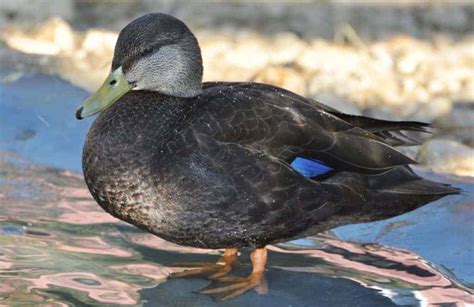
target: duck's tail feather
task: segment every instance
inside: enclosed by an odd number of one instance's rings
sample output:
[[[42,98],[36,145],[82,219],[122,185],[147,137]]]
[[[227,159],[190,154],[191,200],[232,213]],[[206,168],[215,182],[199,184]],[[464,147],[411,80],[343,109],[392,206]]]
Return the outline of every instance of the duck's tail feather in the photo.
[[[401,166],[393,169],[388,172],[381,174],[366,176],[365,180],[367,183],[367,188],[373,191],[384,192],[419,195],[442,195],[457,194],[460,190],[449,185],[428,180],[419,176],[408,166]]]
[[[421,142],[410,137],[405,134],[401,131],[382,131],[380,132],[375,132],[374,134],[383,139],[384,142],[392,146],[412,146],[419,145],[422,143]]]
[[[372,202],[371,206],[375,206],[378,210],[375,214],[371,214],[371,219],[376,220],[385,219],[400,215],[414,210],[442,198],[446,196],[461,193],[460,189],[444,184],[439,183],[424,179],[419,179],[409,182],[401,183],[385,189],[374,192],[371,197]]]
[[[452,186],[428,180],[418,176],[407,166],[402,166],[391,170],[383,174],[371,175],[359,174],[346,172],[338,174],[329,179],[325,182],[343,187],[351,187],[346,192],[346,200],[339,214],[344,224],[375,221],[389,218],[409,212],[448,195],[459,194],[461,190]]]
[[[372,133],[380,138],[386,143],[392,146],[406,146],[419,145],[420,142],[406,135],[406,132],[417,132],[430,133],[432,126],[426,123],[413,121],[393,121],[383,120],[361,116],[346,114],[335,111],[330,113],[351,124]]]
[[[448,184],[444,184],[432,181],[426,179],[420,178],[421,179],[400,183],[377,191],[380,193],[399,194],[418,195],[430,195],[434,197],[440,196],[442,197],[447,195],[458,194],[462,191],[459,188],[453,187]]]

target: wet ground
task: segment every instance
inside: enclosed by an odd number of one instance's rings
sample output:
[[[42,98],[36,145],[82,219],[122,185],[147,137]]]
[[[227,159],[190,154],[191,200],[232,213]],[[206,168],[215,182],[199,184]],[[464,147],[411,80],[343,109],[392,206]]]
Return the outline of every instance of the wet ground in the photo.
[[[0,72],[0,165],[0,304],[22,305],[64,303],[72,305],[116,304],[162,306],[243,306],[369,306],[435,304],[448,303],[473,304],[474,266],[474,179],[442,176],[417,168],[425,176],[461,187],[465,194],[447,197],[413,212],[386,221],[342,227],[322,235],[271,247],[266,275],[267,288],[266,295],[251,291],[229,302],[217,303],[212,298],[194,293],[211,282],[204,279],[167,279],[168,274],[178,269],[170,265],[179,262],[203,261],[214,262],[218,257],[218,252],[176,246],[119,221],[104,213],[91,199],[80,174],[80,160],[83,141],[91,121],[75,121],[73,112],[87,93],[55,77],[33,73],[13,76],[6,72]],[[248,251],[243,250],[235,275],[243,275],[249,272]]]

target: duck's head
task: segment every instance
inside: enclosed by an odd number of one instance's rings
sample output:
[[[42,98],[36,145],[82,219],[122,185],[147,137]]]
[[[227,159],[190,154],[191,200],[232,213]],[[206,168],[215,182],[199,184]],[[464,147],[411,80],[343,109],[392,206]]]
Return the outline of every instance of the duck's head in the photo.
[[[95,93],[85,100],[82,106],[77,109],[76,118],[81,119],[98,113],[108,108],[121,97],[131,90],[142,90],[159,92],[166,95],[180,97],[194,97],[200,94],[202,90],[202,61],[200,49],[196,38],[183,22],[169,15],[158,13],[143,15],[129,23],[120,33],[115,48],[111,71],[101,87]]]

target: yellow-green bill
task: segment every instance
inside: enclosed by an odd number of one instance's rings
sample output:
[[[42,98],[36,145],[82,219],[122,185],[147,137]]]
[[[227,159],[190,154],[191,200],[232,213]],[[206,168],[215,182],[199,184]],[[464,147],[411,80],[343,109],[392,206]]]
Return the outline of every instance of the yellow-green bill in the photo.
[[[76,110],[76,118],[81,119],[98,113],[108,108],[126,93],[132,89],[132,85],[126,80],[121,67],[120,67],[110,73],[102,85],[97,91],[84,101],[81,107]]]

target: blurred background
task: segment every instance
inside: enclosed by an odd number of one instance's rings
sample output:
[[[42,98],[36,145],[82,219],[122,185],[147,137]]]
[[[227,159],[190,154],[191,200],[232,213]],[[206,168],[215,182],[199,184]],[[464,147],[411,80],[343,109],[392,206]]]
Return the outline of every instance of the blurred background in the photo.
[[[229,1],[75,0],[50,1],[46,0],[1,0],[0,5],[0,68],[7,69],[17,77],[26,70],[35,70],[58,76],[87,91],[95,90],[109,71],[114,46],[118,33],[131,19],[148,12],[164,12],[181,18],[196,34],[202,47],[205,69],[205,80],[257,81],[274,84],[315,99],[346,112],[395,119],[405,119],[432,122],[444,130],[417,152],[409,152],[436,171],[474,176],[473,146],[474,142],[474,6],[471,1]]]
[[[0,304],[61,302],[70,305],[92,304],[179,305],[209,306],[214,301],[191,293],[206,285],[205,281],[165,281],[173,261],[215,261],[216,252],[182,248],[142,232],[105,214],[92,200],[82,180],[81,169],[82,145],[91,120],[77,122],[73,111],[89,93],[98,88],[108,73],[118,32],[135,17],[151,12],[167,13],[182,19],[198,37],[203,55],[205,80],[254,81],[273,84],[317,100],[345,112],[395,120],[415,120],[433,123],[438,129],[421,146],[402,148],[404,152],[420,162],[418,171],[434,180],[451,183],[464,189],[465,194],[447,198],[403,216],[381,222],[343,227],[328,234],[272,248],[273,265],[269,269],[269,294],[262,296],[252,292],[225,305],[313,306],[318,305],[401,305],[455,303],[474,303],[472,288],[474,284],[474,84],[474,5],[472,1],[413,1],[310,1],[59,0],[0,0]]]

